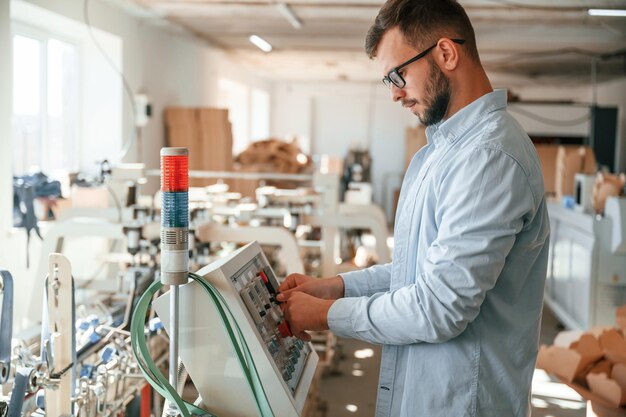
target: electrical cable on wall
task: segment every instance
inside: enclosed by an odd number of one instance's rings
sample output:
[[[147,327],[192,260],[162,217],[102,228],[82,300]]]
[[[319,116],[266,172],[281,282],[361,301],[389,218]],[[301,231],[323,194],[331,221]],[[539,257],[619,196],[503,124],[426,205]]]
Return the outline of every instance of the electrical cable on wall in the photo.
[[[513,61],[517,61],[532,58],[540,58],[547,57],[552,58],[558,55],[565,55],[569,54],[582,55],[591,58],[598,56],[595,52],[578,48],[562,48],[562,49],[535,51],[530,51],[513,54],[503,58],[483,62],[485,66],[494,66],[501,65],[505,66]]]
[[[94,33],[89,17],[89,0],[84,0],[84,6],[83,10],[84,18],[84,22],[87,28],[90,37],[97,48],[109,65],[121,78],[125,92],[128,97],[132,114],[130,134],[128,139],[121,152],[119,158],[120,163],[127,155],[136,139],[138,131],[138,127],[135,126],[136,112],[133,91],[128,81],[124,75],[121,69],[119,69],[98,41]]]
[[[545,11],[564,12],[586,11],[589,7],[579,6],[566,6],[562,7],[554,6],[546,6],[539,4],[533,4],[525,3],[509,0],[488,0],[489,2],[494,3],[513,8],[521,9]]]
[[[559,120],[547,118],[539,115],[527,110],[513,106],[509,106],[508,109],[512,112],[514,112],[532,119],[539,122],[559,127],[564,127],[575,126],[589,121],[591,117],[590,113],[583,116],[575,119],[565,120]]]

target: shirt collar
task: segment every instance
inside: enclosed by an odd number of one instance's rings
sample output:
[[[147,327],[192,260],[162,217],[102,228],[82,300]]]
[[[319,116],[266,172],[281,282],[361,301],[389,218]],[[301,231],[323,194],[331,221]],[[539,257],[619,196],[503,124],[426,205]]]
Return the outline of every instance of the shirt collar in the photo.
[[[426,128],[426,132],[428,143],[434,143],[436,146],[442,139],[452,143],[466,131],[480,120],[487,114],[497,110],[505,109],[507,104],[507,91],[504,89],[498,89],[484,95],[469,104],[457,112],[449,118]]]

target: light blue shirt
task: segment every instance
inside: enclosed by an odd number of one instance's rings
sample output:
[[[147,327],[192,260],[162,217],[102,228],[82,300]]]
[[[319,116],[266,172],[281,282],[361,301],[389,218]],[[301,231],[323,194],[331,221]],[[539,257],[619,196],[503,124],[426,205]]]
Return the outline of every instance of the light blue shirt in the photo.
[[[345,297],[334,302],[328,314],[328,326],[337,335],[384,345],[383,350],[376,413],[377,417],[524,417],[530,415],[530,386],[537,354],[543,295],[547,264],[549,225],[540,165],[534,146],[519,124],[506,111],[506,91],[497,90],[476,100],[445,121],[426,129],[428,144],[414,156],[403,181],[395,223],[393,263],[344,274]]]

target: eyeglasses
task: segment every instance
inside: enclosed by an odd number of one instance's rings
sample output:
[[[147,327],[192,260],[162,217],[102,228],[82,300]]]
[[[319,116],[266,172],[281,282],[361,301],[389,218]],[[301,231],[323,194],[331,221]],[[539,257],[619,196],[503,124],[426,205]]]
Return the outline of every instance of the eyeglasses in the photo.
[[[406,85],[406,82],[399,72],[403,68],[427,55],[429,52],[437,46],[437,44],[435,44],[425,50],[414,57],[389,71],[385,77],[383,77],[382,81],[386,87],[390,88],[392,84],[401,89]],[[450,39],[454,42],[460,45],[464,45],[465,41],[464,39]]]

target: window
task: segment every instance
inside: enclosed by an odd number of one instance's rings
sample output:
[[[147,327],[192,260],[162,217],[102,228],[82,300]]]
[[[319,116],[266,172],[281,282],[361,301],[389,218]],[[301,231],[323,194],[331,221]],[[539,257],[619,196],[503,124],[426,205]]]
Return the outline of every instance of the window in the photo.
[[[93,36],[98,40],[98,45],[87,35],[84,23],[50,11],[26,1],[11,0],[11,14],[14,49],[14,69],[13,168],[14,174],[21,174],[34,167],[57,179],[69,171],[79,170],[86,173],[96,174],[99,170],[99,162],[106,159],[114,163],[118,162],[124,142],[124,135],[131,131],[123,127],[124,98],[122,81],[117,69],[123,68],[123,39],[114,34],[92,27]]]
[[[79,49],[75,44],[31,30],[18,30],[13,34],[13,81],[13,115],[12,122],[14,175],[21,175],[38,169],[51,177],[62,171],[75,170],[79,169],[79,99],[80,95],[79,58]]]
[[[270,118],[270,94],[265,91],[257,89],[251,89],[251,140],[260,140],[269,138],[270,132],[269,120]]]
[[[219,97],[219,106],[229,109],[229,118],[232,125],[233,137],[233,154],[236,155],[245,150],[252,141],[269,138],[270,106],[270,94],[263,90],[253,88],[251,89],[245,85],[228,79],[221,79],[218,81]]]
[[[245,85],[228,79],[220,79],[218,83],[219,97],[219,105],[224,108],[227,108],[229,112],[229,119],[232,125],[233,141],[233,154],[238,154],[247,148],[250,139],[249,130],[249,90]]]

